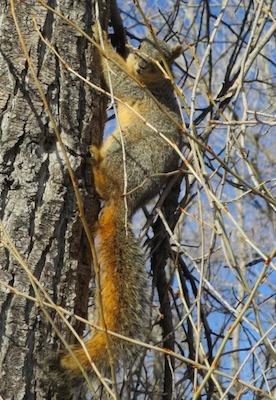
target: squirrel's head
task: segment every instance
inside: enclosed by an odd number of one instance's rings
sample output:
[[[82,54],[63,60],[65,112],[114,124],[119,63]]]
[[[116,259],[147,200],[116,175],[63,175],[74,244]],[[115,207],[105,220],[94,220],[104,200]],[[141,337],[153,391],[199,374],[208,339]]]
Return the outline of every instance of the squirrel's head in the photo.
[[[158,81],[163,78],[163,73],[157,64],[160,63],[163,67],[163,58],[170,68],[176,58],[178,58],[184,49],[182,45],[169,46],[166,42],[160,40],[156,40],[157,44],[156,45],[152,38],[146,37],[140,44],[139,48],[133,50],[129,55],[127,59],[127,64],[130,71],[140,81],[146,84],[150,83],[154,83]]]

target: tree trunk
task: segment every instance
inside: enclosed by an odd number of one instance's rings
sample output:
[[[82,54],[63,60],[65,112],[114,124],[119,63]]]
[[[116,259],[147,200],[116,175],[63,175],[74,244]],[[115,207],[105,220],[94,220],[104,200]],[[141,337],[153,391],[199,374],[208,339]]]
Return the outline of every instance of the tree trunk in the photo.
[[[78,207],[68,170],[30,69],[21,47],[11,11],[11,5],[4,0],[0,0],[0,202],[0,217],[13,244],[34,275],[55,303],[78,315],[86,317],[88,298],[88,286],[91,275],[91,253],[78,211]],[[101,139],[104,122],[104,100],[86,84],[67,70],[40,38],[34,27],[32,15],[36,18],[41,33],[55,48],[72,69],[99,86],[101,72],[98,56],[90,43],[70,26],[35,1],[15,1],[15,10],[20,29],[35,70],[62,138],[81,196],[86,218],[91,226],[97,217],[98,205],[93,186],[91,166],[89,162],[89,147],[92,142],[98,144]],[[26,272],[19,261],[5,246],[8,240],[2,228],[0,250],[0,394],[4,400],[15,399],[50,399],[55,397],[42,382],[43,373],[41,367],[46,356],[57,347],[53,329],[38,304],[25,296],[36,296]],[[73,21],[89,34],[94,20],[94,2],[90,0],[78,1],[53,1],[47,3]],[[69,342],[73,339],[54,311],[48,308],[50,314]],[[102,0],[99,5],[101,14],[106,20],[101,22],[106,26],[109,12],[106,2]],[[75,322],[74,326],[81,335],[84,327]]]

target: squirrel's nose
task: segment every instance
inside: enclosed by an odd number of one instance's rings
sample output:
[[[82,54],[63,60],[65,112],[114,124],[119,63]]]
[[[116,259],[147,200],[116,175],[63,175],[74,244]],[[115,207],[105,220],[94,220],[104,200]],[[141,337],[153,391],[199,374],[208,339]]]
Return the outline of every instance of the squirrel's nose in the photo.
[[[140,63],[136,66],[136,73],[138,74],[142,74],[145,69],[147,68],[147,64],[142,62],[138,62]]]

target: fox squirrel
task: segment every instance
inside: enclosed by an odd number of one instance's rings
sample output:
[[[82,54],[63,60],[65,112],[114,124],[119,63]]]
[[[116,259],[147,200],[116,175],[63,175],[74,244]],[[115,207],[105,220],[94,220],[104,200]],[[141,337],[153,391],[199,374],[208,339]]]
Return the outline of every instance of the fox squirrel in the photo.
[[[107,84],[111,84],[114,95],[122,100],[118,105],[118,116],[120,125],[98,150],[92,145],[93,170],[96,189],[105,203],[95,230],[95,236],[99,238],[97,247],[98,259],[101,270],[101,292],[104,320],[107,329],[137,340],[145,340],[148,333],[149,317],[149,300],[147,292],[147,283],[144,268],[144,258],[138,242],[134,235],[130,225],[131,217],[137,209],[146,203],[160,191],[164,182],[164,173],[177,169],[178,157],[173,147],[149,126],[162,133],[171,141],[179,146],[181,145],[181,132],[168,116],[164,115],[163,109],[181,124],[179,108],[176,102],[172,84],[164,75],[154,60],[161,62],[160,49],[169,67],[183,51],[182,44],[171,47],[163,41],[157,40],[159,50],[148,36],[135,51],[131,52],[125,60],[116,52],[108,41],[106,32],[103,32],[104,50],[101,54],[101,60],[104,77]],[[105,332],[98,331],[87,341],[86,346],[91,359],[103,374],[109,373],[109,361]],[[69,354],[60,353],[58,357],[59,367],[55,366],[55,373],[59,369],[60,381],[59,387],[81,378],[81,372],[73,357]],[[109,344],[114,360],[130,360],[137,347],[127,342],[109,335]],[[90,362],[81,347],[73,347],[74,353],[82,366],[89,374],[92,370]],[[99,43],[99,34],[94,26],[94,38]],[[158,101],[156,103],[145,89],[144,85]],[[127,209],[125,205],[125,183],[127,188]],[[125,152],[125,161],[122,155],[122,146]],[[143,122],[137,114],[141,115],[147,123]],[[126,107],[125,103],[132,107]]]

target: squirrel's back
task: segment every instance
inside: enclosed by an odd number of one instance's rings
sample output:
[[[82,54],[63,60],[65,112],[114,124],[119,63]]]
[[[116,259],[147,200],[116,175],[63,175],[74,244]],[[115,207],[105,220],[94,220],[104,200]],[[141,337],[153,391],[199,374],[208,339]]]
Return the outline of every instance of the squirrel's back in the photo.
[[[109,137],[100,149],[100,156],[101,162],[94,166],[94,176],[105,177],[103,186],[100,181],[96,189],[104,199],[127,193],[128,212],[131,216],[135,211],[158,193],[164,181],[164,173],[173,171],[177,169],[179,159],[174,146],[181,147],[182,139],[182,133],[173,121],[181,122],[180,110],[175,98],[173,84],[159,67],[160,64],[164,67],[163,58],[170,69],[175,59],[184,51],[182,45],[170,46],[165,42],[158,40],[156,45],[151,39],[145,38],[138,49],[133,50],[125,60],[116,53],[108,41],[104,39],[104,51],[108,58],[108,68],[104,55],[102,59],[103,71],[107,85],[112,86],[112,91],[117,98],[121,99],[118,106],[119,127]]]

